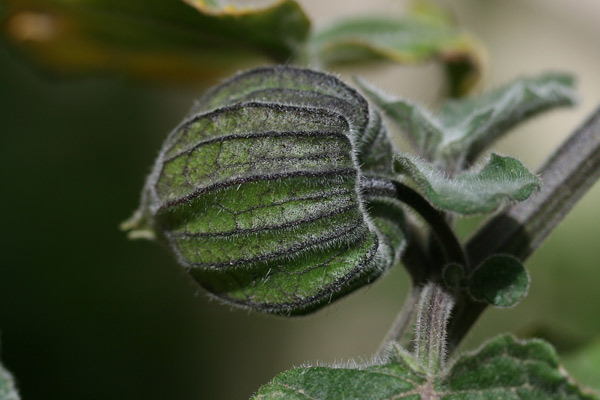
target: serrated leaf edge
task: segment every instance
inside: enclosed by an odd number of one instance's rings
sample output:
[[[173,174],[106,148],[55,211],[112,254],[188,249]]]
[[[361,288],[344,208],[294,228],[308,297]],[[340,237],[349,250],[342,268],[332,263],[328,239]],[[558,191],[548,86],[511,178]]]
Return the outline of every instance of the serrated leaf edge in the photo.
[[[600,394],[578,383],[560,364],[558,354],[553,346],[545,340],[537,338],[527,339],[520,339],[511,333],[504,333],[484,341],[480,346],[475,349],[463,353],[448,362],[443,373],[443,379],[447,378],[450,374],[453,368],[460,362],[465,359],[473,357],[486,349],[491,343],[502,341],[507,341],[511,344],[521,345],[519,346],[536,345],[541,346],[548,350],[552,359],[552,363],[545,362],[549,364],[559,372],[561,376],[567,380],[578,391],[577,395],[585,398],[589,400],[600,400]]]

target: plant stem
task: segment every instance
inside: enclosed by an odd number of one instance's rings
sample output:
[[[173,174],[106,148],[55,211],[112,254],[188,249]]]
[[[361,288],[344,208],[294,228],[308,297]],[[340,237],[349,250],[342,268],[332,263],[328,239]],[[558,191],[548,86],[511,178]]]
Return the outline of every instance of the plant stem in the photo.
[[[524,261],[535,251],[575,204],[600,176],[600,106],[592,114],[555,152],[539,170],[543,184],[541,191],[525,202],[517,204],[492,219],[481,228],[466,244],[467,253],[474,267],[490,255],[499,253],[510,254]],[[449,351],[455,349],[487,306],[466,298],[458,305],[449,325]]]
[[[397,181],[384,178],[369,176],[365,176],[361,183],[361,188],[365,196],[382,197],[389,197],[398,200],[412,208],[426,221],[441,244],[445,253],[446,258],[445,262],[456,262],[462,265],[467,265],[467,258],[461,245],[454,233],[452,229],[448,224],[443,214],[430,205],[420,194],[409,187]]]
[[[415,325],[420,326],[418,321],[420,313],[419,300],[423,294],[423,287],[433,276],[440,275],[443,265],[439,265],[431,260],[418,234],[412,225],[406,223],[405,228],[407,236],[408,244],[403,255],[403,261],[412,278],[412,287],[396,320],[393,327],[387,335],[381,347],[381,352],[385,349],[388,341],[398,341],[403,347],[408,348],[419,343],[416,339],[417,332],[412,329]],[[461,245],[443,214],[434,208],[418,193],[409,187],[399,182],[379,177],[365,176],[361,182],[361,189],[368,202],[376,203],[382,199],[393,199],[407,205],[417,212],[429,225],[434,236],[438,239],[444,253],[446,263],[456,262],[466,266],[467,258]],[[445,336],[446,319],[444,320],[444,342]],[[430,323],[429,328],[433,329]]]
[[[440,283],[436,283],[430,282],[422,289],[419,301],[417,320],[415,326],[415,343],[414,354],[421,363],[429,375],[433,376],[443,367],[446,355],[446,330],[448,319],[454,303],[454,299],[452,295],[446,291]]]

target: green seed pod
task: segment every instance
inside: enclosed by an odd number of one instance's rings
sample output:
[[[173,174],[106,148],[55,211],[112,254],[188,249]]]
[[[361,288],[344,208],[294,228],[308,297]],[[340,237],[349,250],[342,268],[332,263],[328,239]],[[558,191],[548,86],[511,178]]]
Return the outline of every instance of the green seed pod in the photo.
[[[389,170],[392,150],[378,114],[369,108],[363,97],[335,77],[319,72],[291,67],[259,68],[240,74],[211,91],[197,104],[190,116],[171,132],[161,150],[143,191],[141,205],[132,218],[122,225],[134,237],[150,237],[166,243],[194,278],[212,294],[228,303],[265,312],[284,314],[301,314],[311,311],[376,278],[394,262],[402,245],[402,237],[398,227],[385,218],[371,218],[361,188],[362,174],[384,175]]]

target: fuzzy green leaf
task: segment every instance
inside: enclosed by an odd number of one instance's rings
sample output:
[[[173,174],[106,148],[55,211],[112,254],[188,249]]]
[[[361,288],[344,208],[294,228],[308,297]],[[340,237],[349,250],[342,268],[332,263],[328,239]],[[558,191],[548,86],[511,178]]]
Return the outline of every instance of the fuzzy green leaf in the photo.
[[[419,187],[427,199],[435,206],[443,210],[455,212],[461,214],[472,214],[493,212],[508,202],[525,200],[536,190],[540,187],[539,179],[534,175],[517,160],[512,158],[492,154],[487,164],[479,171],[462,173],[454,178],[445,176],[430,164],[419,159],[397,155],[393,166],[396,173],[407,176]]]
[[[574,104],[576,97],[573,87],[573,78],[569,75],[557,73],[550,73],[533,78],[523,78],[474,98],[447,102],[437,116],[431,113],[423,107],[406,100],[393,98],[382,93],[364,81],[358,79],[358,83],[366,94],[395,122],[423,156],[430,159],[440,159],[449,164],[456,163],[471,163],[494,141],[520,122],[529,117],[550,109]]]
[[[470,277],[468,289],[472,297],[476,300],[485,302],[496,307],[504,308],[514,306],[520,302],[527,294],[529,287],[530,280],[527,271],[519,260],[514,257],[506,255],[494,255],[487,259],[473,271]]]
[[[435,58],[441,59],[450,78],[450,94],[455,95],[462,94],[469,90],[480,76],[481,60],[479,45],[474,38],[456,28],[449,18],[443,15],[444,11],[431,5],[421,6],[402,18],[368,16],[339,21],[316,33],[309,42],[309,48],[312,56],[325,65],[385,59],[400,63],[419,63]]]
[[[597,396],[585,392],[573,382],[558,365],[556,351],[547,343],[540,340],[520,341],[509,335],[503,335],[492,340],[475,352],[461,357],[444,372],[428,376],[412,357],[396,346],[386,361],[379,364],[341,368],[307,367],[290,370],[276,376],[273,381],[259,389],[252,399],[257,400],[287,399],[292,400],[340,400],[344,399],[367,400],[401,399],[418,400],[434,399],[445,400],[477,400],[481,399],[508,400],[599,400]]]
[[[442,140],[440,144],[440,150],[442,157],[454,157],[465,149],[467,163],[472,161],[491,143],[508,130],[523,120],[529,117],[553,108],[573,105],[576,101],[576,95],[574,91],[574,80],[570,75],[559,73],[550,73],[531,78],[519,79],[501,87],[474,98],[449,102],[444,105],[440,114],[440,124],[444,127]]]
[[[20,398],[17,392],[12,375],[0,364],[0,400],[19,400]]]
[[[238,1],[162,0],[155,1],[133,0],[51,0],[7,0],[5,16],[0,18],[8,39],[35,61],[60,73],[75,74],[103,71],[123,72],[135,78],[158,78],[172,81],[207,83],[243,67],[274,61],[286,61],[294,54],[298,46],[305,42],[311,23],[295,0],[263,1],[261,7],[240,7]]]

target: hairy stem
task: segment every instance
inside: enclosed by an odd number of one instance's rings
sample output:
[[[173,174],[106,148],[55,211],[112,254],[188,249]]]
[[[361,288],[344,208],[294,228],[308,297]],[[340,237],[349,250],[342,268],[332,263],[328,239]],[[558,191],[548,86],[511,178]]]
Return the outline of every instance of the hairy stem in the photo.
[[[448,319],[454,303],[453,296],[444,290],[443,286],[438,283],[429,283],[422,289],[419,301],[417,320],[415,326],[415,344],[414,353],[417,358],[425,368],[428,374],[435,375],[444,365],[446,354],[446,330]]]
[[[442,290],[439,284],[427,283],[428,280],[440,275],[444,263],[434,262],[426,251],[423,240],[410,224],[404,227],[407,235],[408,244],[403,256],[403,261],[413,280],[413,285],[397,318],[391,330],[387,335],[381,348],[382,352],[386,347],[387,341],[396,341],[406,348],[414,346],[418,352],[429,360],[435,358],[433,353],[429,356],[429,352],[435,345],[430,343],[432,339],[430,333],[439,333],[443,330],[443,343],[438,350],[445,352],[446,325],[449,314],[449,309],[443,320],[443,327],[439,326],[439,317],[425,323],[423,315],[423,305],[417,306],[419,302],[423,303],[423,296],[431,294],[433,289],[424,290],[423,285],[427,284],[425,288],[435,285],[436,300],[442,299],[438,289]],[[368,202],[376,203],[381,199],[392,199],[397,200],[415,210],[428,224],[434,237],[438,240],[445,257],[445,263],[454,262],[467,266],[467,258],[461,245],[447,221],[445,215],[434,208],[418,193],[409,187],[396,181],[378,177],[367,176],[361,182],[361,189]],[[440,363],[442,358],[441,353],[436,356],[438,361],[432,361],[431,368]],[[452,296],[445,294],[446,303],[453,302]],[[414,325],[427,330],[427,334],[420,330],[413,330]]]
[[[555,152],[541,168],[539,172],[543,182],[542,190],[527,201],[513,206],[486,223],[466,244],[467,253],[474,267],[490,255],[497,253],[510,254],[524,261],[535,251],[575,204],[600,176],[600,106],[592,114]],[[449,351],[455,349],[487,306],[483,304],[465,298],[457,307],[449,326]]]
[[[442,246],[446,257],[446,262],[456,262],[462,265],[467,265],[467,258],[461,245],[452,229],[448,224],[443,214],[430,205],[421,195],[409,187],[399,182],[383,178],[367,176],[361,182],[361,188],[366,197],[373,196],[390,197],[400,201],[416,211],[429,225]]]

